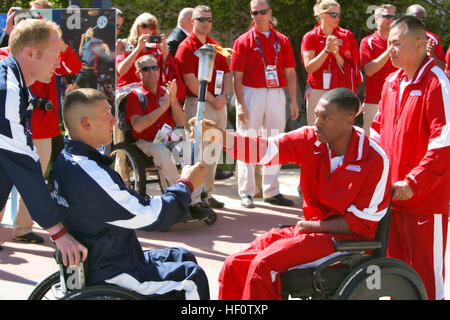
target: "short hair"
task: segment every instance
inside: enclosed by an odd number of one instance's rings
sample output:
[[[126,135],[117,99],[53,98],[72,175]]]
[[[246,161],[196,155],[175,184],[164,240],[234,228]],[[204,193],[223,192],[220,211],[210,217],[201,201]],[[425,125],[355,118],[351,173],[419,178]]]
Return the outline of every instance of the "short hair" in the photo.
[[[263,1],[267,4],[269,8],[271,8],[271,4],[270,0],[251,0],[250,3],[250,7],[253,6],[251,5],[257,3],[255,2]]]
[[[92,103],[99,100],[103,100],[107,99],[106,95],[102,92],[98,90],[90,88],[80,88],[82,89],[77,89],[69,93],[65,98],[63,103],[62,112],[62,116],[66,129],[70,132],[74,130],[76,124],[72,122],[77,121],[73,116],[77,110],[81,107],[87,107]]]
[[[357,114],[359,110],[360,106],[360,101],[356,94],[352,91],[347,88],[336,88],[326,92],[326,93],[321,96],[321,99],[323,99],[330,103],[336,103],[341,110],[345,110],[351,113]]]
[[[416,12],[420,12],[424,13],[425,16],[427,16],[427,13],[424,7],[418,4],[414,4],[410,6],[407,9],[405,14],[407,15],[414,16],[415,11]]]
[[[24,9],[23,9],[16,11],[14,18],[14,25],[16,25],[23,20],[28,19],[39,19],[41,18],[39,14],[36,11],[32,10]]]
[[[331,7],[336,6],[340,7],[340,5],[337,1],[333,0],[326,0],[322,1],[318,4],[319,12],[323,12],[327,10]]]
[[[194,9],[195,8],[188,7],[184,7],[179,13],[177,21],[177,24],[180,25],[188,14],[191,16],[192,16]]]
[[[394,5],[390,4],[382,4],[378,6],[375,10],[375,15],[379,17],[380,15],[380,11],[383,9],[392,10],[396,11],[396,7]]]
[[[158,66],[158,62],[156,58],[152,55],[144,55],[137,59],[135,63],[136,70],[140,70],[141,63],[147,61],[151,61],[157,64]]]
[[[418,38],[426,39],[426,32],[425,27],[421,20],[414,16],[405,15],[395,20],[391,25],[391,29],[392,29],[401,25],[405,26],[408,33],[412,33],[416,34]]]
[[[51,3],[47,0],[35,0],[30,2],[30,7],[37,6],[39,6],[43,8],[44,9],[52,9],[53,7]]]
[[[213,13],[212,12],[211,8],[205,5],[196,5],[198,6],[194,7],[193,13],[193,17],[195,13],[205,12],[209,12]]]
[[[43,19],[25,19],[18,24],[13,30],[10,35],[8,45],[13,56],[17,55],[27,46],[31,46],[37,48],[39,57],[43,51],[45,46],[46,46],[53,32],[61,36],[61,30],[58,25],[54,22]]]

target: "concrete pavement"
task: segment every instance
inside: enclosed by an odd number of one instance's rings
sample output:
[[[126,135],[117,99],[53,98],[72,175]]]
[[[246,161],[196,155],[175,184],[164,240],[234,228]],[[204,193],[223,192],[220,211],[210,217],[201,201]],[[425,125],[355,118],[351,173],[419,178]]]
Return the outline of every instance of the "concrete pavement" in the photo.
[[[299,178],[299,169],[282,169],[280,176],[280,182],[281,192],[296,202],[295,207],[291,208],[278,207],[262,202],[261,198],[255,198],[256,209],[246,209],[242,207],[236,189],[236,181],[234,177],[229,179],[216,182],[216,199],[226,202],[226,208],[217,211],[218,215],[217,222],[210,227],[202,222],[181,223],[174,226],[167,232],[152,232],[136,231],[144,250],[173,246],[182,246],[192,251],[208,276],[212,299],[217,299],[218,293],[218,275],[225,257],[247,247],[250,242],[257,236],[279,224],[295,224],[301,212],[297,189]],[[19,300],[26,299],[36,284],[50,274],[57,270],[57,266],[52,257],[53,248],[46,232],[36,227],[36,232],[47,240],[44,245],[18,243],[11,240],[11,226],[0,226],[0,242],[4,249],[0,252],[0,300]],[[446,291],[448,296],[450,286],[446,280]],[[449,262],[446,258],[446,267]]]

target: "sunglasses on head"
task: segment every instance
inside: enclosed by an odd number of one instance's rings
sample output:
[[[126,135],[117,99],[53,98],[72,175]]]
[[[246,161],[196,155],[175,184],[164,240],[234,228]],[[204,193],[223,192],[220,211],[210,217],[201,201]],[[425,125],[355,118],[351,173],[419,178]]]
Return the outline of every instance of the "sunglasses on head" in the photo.
[[[251,14],[255,16],[258,15],[263,15],[267,14],[270,9],[271,8],[265,8],[267,9],[251,11]]]
[[[147,72],[151,70],[151,71],[155,71],[159,69],[158,65],[154,65],[150,66],[145,66],[141,68],[140,67],[140,71],[142,71]]]
[[[340,12],[323,12],[329,15],[333,18],[340,17],[342,16],[342,13]]]
[[[143,28],[147,28],[154,29],[156,28],[156,25],[152,24],[149,24],[143,23],[139,25]]]
[[[380,16],[385,19],[394,20],[396,19],[396,16],[395,15],[383,14]]]
[[[196,20],[201,22],[205,22],[205,21],[209,22],[213,22],[213,18],[211,17],[196,17],[198,18],[193,18]]]

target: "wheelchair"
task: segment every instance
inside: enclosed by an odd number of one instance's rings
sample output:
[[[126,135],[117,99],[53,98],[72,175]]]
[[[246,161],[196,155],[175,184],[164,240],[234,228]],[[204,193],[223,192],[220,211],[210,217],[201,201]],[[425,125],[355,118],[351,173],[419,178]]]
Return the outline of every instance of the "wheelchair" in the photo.
[[[39,283],[29,295],[28,300],[180,300],[184,298],[184,291],[173,291],[162,295],[148,296],[141,295],[131,290],[114,285],[106,284],[89,286],[85,286],[84,263],[82,262],[77,266],[73,266],[65,267],[62,262],[60,251],[55,248],[54,257],[59,266],[59,270],[53,273]]]
[[[389,205],[387,212],[378,225],[375,241],[343,241],[334,243],[334,247],[337,253],[334,257],[316,266],[290,270],[284,273],[280,274],[282,299],[294,298],[312,300],[322,300],[326,299],[339,300],[381,300],[385,299],[406,300],[427,300],[427,294],[422,280],[411,266],[400,260],[386,257],[386,252],[390,225],[391,205]],[[372,255],[365,253],[372,250]]]

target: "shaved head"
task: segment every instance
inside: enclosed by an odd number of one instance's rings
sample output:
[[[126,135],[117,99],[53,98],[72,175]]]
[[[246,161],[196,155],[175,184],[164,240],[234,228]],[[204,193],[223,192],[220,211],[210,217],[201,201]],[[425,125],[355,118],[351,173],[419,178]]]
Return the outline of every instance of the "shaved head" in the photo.
[[[66,128],[69,132],[69,135],[77,134],[82,119],[88,117],[92,116],[94,109],[92,106],[94,104],[98,101],[107,99],[105,95],[101,92],[97,90],[89,88],[84,88],[75,90],[68,94],[65,99],[63,104],[62,113],[63,120]]]

